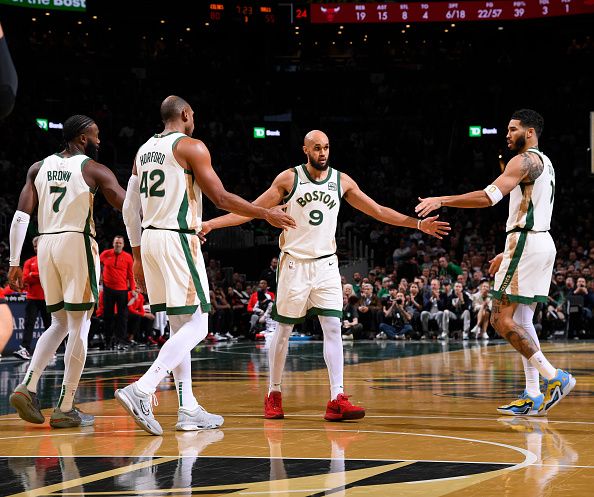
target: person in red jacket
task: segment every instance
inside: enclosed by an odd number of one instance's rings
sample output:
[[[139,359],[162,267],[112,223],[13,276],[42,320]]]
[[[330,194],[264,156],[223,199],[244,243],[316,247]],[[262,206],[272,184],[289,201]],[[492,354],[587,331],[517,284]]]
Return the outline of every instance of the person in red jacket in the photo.
[[[254,307],[258,301],[258,290],[265,292],[268,296],[267,298],[272,301],[276,300],[274,292],[270,291],[266,280],[260,280],[258,285],[258,289],[252,293],[248,302],[247,307],[248,312],[250,313],[254,312]]]
[[[45,296],[40,282],[37,255],[25,261],[23,268],[23,280],[27,293],[27,301],[25,309],[25,321],[22,341],[18,349],[12,353],[16,357],[23,360],[31,360],[31,345],[35,323],[39,314],[43,321],[44,329],[47,329],[51,323],[51,319],[46,307]],[[38,237],[34,237],[32,241],[33,247],[36,255],[37,251]]]
[[[100,256],[102,270],[104,309],[104,321],[106,334],[114,339],[114,345],[121,350],[125,350],[130,345],[127,336],[128,306],[128,290],[135,290],[135,283],[132,271],[133,259],[129,253],[123,251],[124,245],[124,237],[118,234],[113,241],[113,249],[104,250]],[[115,314],[116,304],[119,312]]]
[[[150,341],[148,337],[152,338],[152,329],[155,316],[152,313],[145,310],[145,299],[143,294],[135,290],[128,292],[128,309],[129,313],[128,322],[128,326],[129,336],[132,342],[148,344],[153,344],[154,340]]]

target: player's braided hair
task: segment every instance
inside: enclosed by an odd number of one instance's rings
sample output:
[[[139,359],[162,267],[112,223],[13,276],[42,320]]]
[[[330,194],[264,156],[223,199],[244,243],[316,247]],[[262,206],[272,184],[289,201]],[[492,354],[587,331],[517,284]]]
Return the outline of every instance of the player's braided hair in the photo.
[[[75,138],[83,132],[87,128],[95,123],[93,119],[87,116],[83,115],[73,115],[67,119],[64,123],[63,128],[63,139],[66,144]]]

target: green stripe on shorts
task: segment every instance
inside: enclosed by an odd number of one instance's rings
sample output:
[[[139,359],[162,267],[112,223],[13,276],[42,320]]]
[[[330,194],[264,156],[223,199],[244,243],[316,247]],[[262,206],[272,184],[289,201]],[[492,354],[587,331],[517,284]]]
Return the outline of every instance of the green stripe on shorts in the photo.
[[[197,269],[193,259],[187,235],[180,233],[179,235],[186,260],[198,295],[202,312],[209,312],[211,307],[205,296]],[[170,309],[179,309],[177,308],[168,308],[168,313]],[[186,307],[193,307],[191,306],[183,306]]]

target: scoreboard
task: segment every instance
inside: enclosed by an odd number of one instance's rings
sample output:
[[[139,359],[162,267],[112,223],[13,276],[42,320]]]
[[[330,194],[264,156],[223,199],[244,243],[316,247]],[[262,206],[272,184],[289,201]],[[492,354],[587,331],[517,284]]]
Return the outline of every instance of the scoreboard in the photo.
[[[311,23],[321,24],[330,23],[380,23],[425,22],[457,22],[468,21],[536,19],[594,13],[594,0],[510,0],[472,1],[453,2],[440,1],[432,2],[354,3],[311,3],[310,8]]]

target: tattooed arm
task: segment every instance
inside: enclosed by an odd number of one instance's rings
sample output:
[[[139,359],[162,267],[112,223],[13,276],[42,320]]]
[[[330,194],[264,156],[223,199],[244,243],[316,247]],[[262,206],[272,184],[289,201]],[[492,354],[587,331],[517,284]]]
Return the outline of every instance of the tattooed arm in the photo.
[[[507,196],[518,184],[526,182],[533,182],[539,177],[543,170],[544,165],[540,159],[535,153],[529,152],[524,152],[511,159],[507,165],[504,172],[492,183],[498,188],[503,196]],[[422,216],[425,216],[434,210],[444,206],[463,208],[484,208],[493,205],[485,190],[478,190],[468,193],[459,195],[424,198],[419,198],[420,202],[414,210]]]

